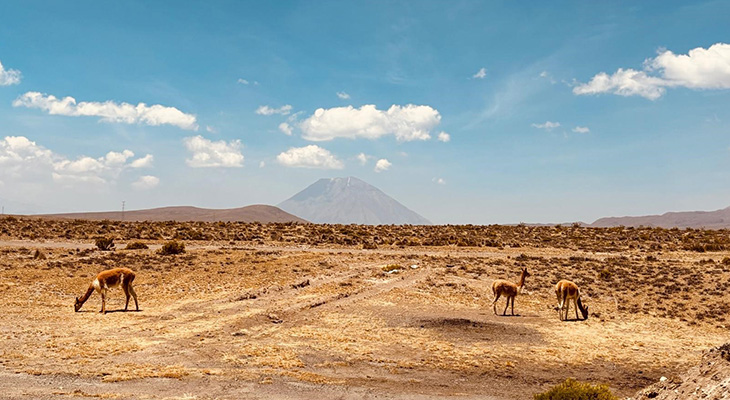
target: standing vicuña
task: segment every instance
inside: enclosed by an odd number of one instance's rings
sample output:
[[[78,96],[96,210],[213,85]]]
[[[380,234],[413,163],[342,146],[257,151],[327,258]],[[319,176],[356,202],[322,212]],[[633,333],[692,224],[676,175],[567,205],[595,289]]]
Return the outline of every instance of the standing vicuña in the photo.
[[[571,281],[565,280],[561,280],[556,285],[556,294],[558,302],[558,309],[560,316],[560,320],[567,320],[567,316],[569,308],[569,300],[572,300],[575,310],[576,320],[578,320],[578,310],[580,310],[584,320],[588,320],[588,306],[584,306],[581,301],[580,295],[580,291],[577,285]]]
[[[75,303],[75,310],[77,313],[95,290],[100,293],[102,300],[102,307],[100,312],[106,313],[105,304],[107,289],[121,285],[126,297],[126,302],[124,310],[127,311],[131,294],[135,302],[136,310],[139,311],[137,296],[132,286],[135,275],[133,271],[127,268],[117,268],[106,270],[99,273],[89,287],[86,293],[80,298],[77,297]]]
[[[519,284],[515,285],[514,283],[504,280],[497,280],[493,282],[492,288],[494,296],[493,305],[494,314],[497,315],[496,304],[501,295],[505,295],[507,299],[503,315],[506,315],[506,311],[511,302],[511,315],[514,315],[514,300],[517,295],[521,293],[524,286],[526,277],[530,276],[526,268],[523,268],[520,278]]]

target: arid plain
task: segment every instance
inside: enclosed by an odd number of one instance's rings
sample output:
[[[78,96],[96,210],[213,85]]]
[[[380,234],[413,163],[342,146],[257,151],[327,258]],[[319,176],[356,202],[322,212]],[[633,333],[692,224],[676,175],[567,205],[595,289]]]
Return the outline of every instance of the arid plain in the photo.
[[[50,220],[0,217],[0,380],[3,384],[2,398],[37,399],[90,398],[202,399],[311,398],[363,399],[370,398],[434,399],[439,398],[525,399],[569,378],[609,385],[616,395],[629,396],[661,377],[676,375],[696,364],[704,350],[730,341],[730,231],[722,230],[500,226],[384,226],[230,223],[198,223]],[[73,311],[74,297],[82,295],[99,270],[124,266],[136,272],[135,286],[141,311],[122,312],[125,297],[120,289],[110,290],[106,315],[98,314],[102,301],[95,293],[78,314]],[[579,285],[591,315],[587,321],[559,321],[553,287],[559,279],[571,279]],[[516,298],[514,318],[493,315],[491,285],[494,278],[516,281],[522,267],[529,269],[525,293]],[[186,245],[185,254],[161,255],[156,252],[168,240],[178,240]],[[115,251],[100,251],[94,244],[99,237],[115,238]],[[124,250],[127,242],[145,242],[150,249]]]

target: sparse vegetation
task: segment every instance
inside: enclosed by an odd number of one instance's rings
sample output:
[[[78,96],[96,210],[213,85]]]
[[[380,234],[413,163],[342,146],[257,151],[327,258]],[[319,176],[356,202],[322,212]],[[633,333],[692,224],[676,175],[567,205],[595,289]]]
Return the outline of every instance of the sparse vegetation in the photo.
[[[618,397],[612,394],[607,385],[592,385],[588,383],[579,382],[569,377],[566,381],[541,394],[534,395],[534,400],[618,400]]]
[[[0,239],[30,240],[25,248],[16,243],[0,248],[0,296],[9,300],[0,305],[0,327],[5,333],[0,362],[8,372],[30,372],[42,379],[47,375],[86,376],[93,368],[102,377],[100,381],[138,379],[173,375],[192,387],[201,374],[254,383],[267,379],[276,386],[291,380],[372,388],[362,373],[379,372],[381,390],[402,390],[403,382],[411,379],[447,398],[457,391],[472,396],[485,390],[505,398],[520,398],[540,391],[539,382],[553,381],[557,363],[567,363],[578,382],[596,379],[596,368],[609,361],[613,372],[604,378],[618,396],[631,396],[649,381],[680,372],[696,362],[698,351],[725,342],[730,312],[730,252],[684,250],[689,243],[715,243],[730,247],[729,232],[716,231],[608,228],[506,226],[389,226],[89,221],[44,221],[19,217],[10,221],[0,218]],[[99,319],[95,311],[69,317],[70,302],[99,270],[123,266],[137,271],[142,313]],[[514,279],[521,268],[529,268],[528,293],[518,301],[522,316],[507,319],[484,312],[492,300],[491,283],[496,278]],[[556,324],[554,283],[567,278],[575,281],[592,310],[590,323]],[[98,252],[94,241],[106,236],[135,249],[141,243],[161,251]],[[113,290],[107,302],[112,311],[124,308],[124,296]],[[182,255],[166,256],[170,248],[186,250]],[[172,374],[167,365],[183,366]],[[377,250],[362,251],[371,242]],[[468,378],[455,383],[454,374]],[[526,373],[523,365],[537,366]],[[163,348],[157,338],[167,337]],[[89,300],[99,305],[98,295]],[[79,342],[78,331],[87,335]],[[196,357],[193,366],[186,357]]]

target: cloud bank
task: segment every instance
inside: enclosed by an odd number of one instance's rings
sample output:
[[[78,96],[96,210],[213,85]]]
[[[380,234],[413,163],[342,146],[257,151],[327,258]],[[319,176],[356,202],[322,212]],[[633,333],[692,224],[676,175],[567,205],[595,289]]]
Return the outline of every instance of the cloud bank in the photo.
[[[188,151],[192,153],[192,157],[186,160],[187,165],[194,168],[204,168],[221,167],[230,168],[243,166],[244,158],[240,150],[241,146],[240,140],[234,140],[227,143],[223,140],[214,142],[199,135],[192,137],[188,137],[183,139],[184,144]]]
[[[112,101],[100,102],[77,102],[74,98],[69,96],[59,99],[52,95],[48,95],[37,92],[27,92],[13,101],[13,106],[18,107],[37,108],[45,111],[52,115],[77,116],[89,116],[100,117],[102,122],[136,124],[143,124],[153,126],[157,126],[166,124],[176,126],[182,129],[191,130],[197,130],[198,126],[194,115],[184,113],[176,108],[159,105],[153,105],[149,106],[144,103],[134,105],[127,103],[116,103]]]
[[[409,104],[405,106],[393,105],[386,111],[378,110],[375,105],[364,105],[358,109],[351,106],[326,109],[318,108],[313,115],[301,122],[299,126],[303,133],[303,138],[312,141],[327,141],[339,138],[358,139],[356,138],[375,139],[392,134],[400,142],[430,139],[430,131],[440,123],[441,117],[438,111],[430,106]]]
[[[652,100],[656,100],[666,93],[666,88],[681,87],[700,90],[723,89],[730,89],[730,44],[722,43],[717,43],[706,49],[699,47],[691,50],[686,54],[676,54],[668,50],[661,51],[657,57],[645,60],[642,70],[626,69],[620,68],[612,75],[602,72],[597,74],[587,83],[579,85],[573,88],[573,93],[577,95],[608,93],[624,96],[639,96]]]
[[[126,149],[120,152],[111,151],[101,157],[95,158],[87,156],[81,156],[74,160],[55,153],[22,136],[8,136],[0,140],[0,176],[6,179],[16,181],[42,181],[50,177],[56,182],[68,184],[79,183],[88,183],[103,184],[116,179],[124,169],[136,169],[151,166],[153,156],[149,154],[141,158],[130,161],[134,156],[134,152]]]

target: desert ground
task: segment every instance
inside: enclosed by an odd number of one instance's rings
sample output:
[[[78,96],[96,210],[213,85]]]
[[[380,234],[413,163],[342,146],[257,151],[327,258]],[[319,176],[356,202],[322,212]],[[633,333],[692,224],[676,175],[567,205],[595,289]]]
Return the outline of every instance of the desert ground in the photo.
[[[628,397],[661,377],[679,374],[698,363],[704,350],[730,341],[730,232],[683,229],[498,226],[368,226],[345,225],[139,222],[58,220],[0,217],[0,398],[21,399],[105,398],[120,399],[438,399],[527,399],[570,377],[583,381],[608,384],[616,395]],[[74,298],[83,294],[99,271],[122,266],[134,270],[141,311],[123,311],[125,298],[120,288],[110,290],[106,314],[100,314],[101,298],[95,293],[77,314],[73,308]],[[559,321],[554,286],[559,279],[571,279],[579,285],[591,315],[587,321]],[[493,314],[491,284],[496,278],[517,281],[522,267],[529,270],[524,293],[515,299],[515,316],[502,316],[504,298],[498,304],[499,315]],[[186,252],[178,255],[159,255],[158,248],[171,239],[185,243]],[[94,242],[101,237],[115,239],[114,251],[99,251]],[[129,242],[145,242],[150,249],[124,250]]]

